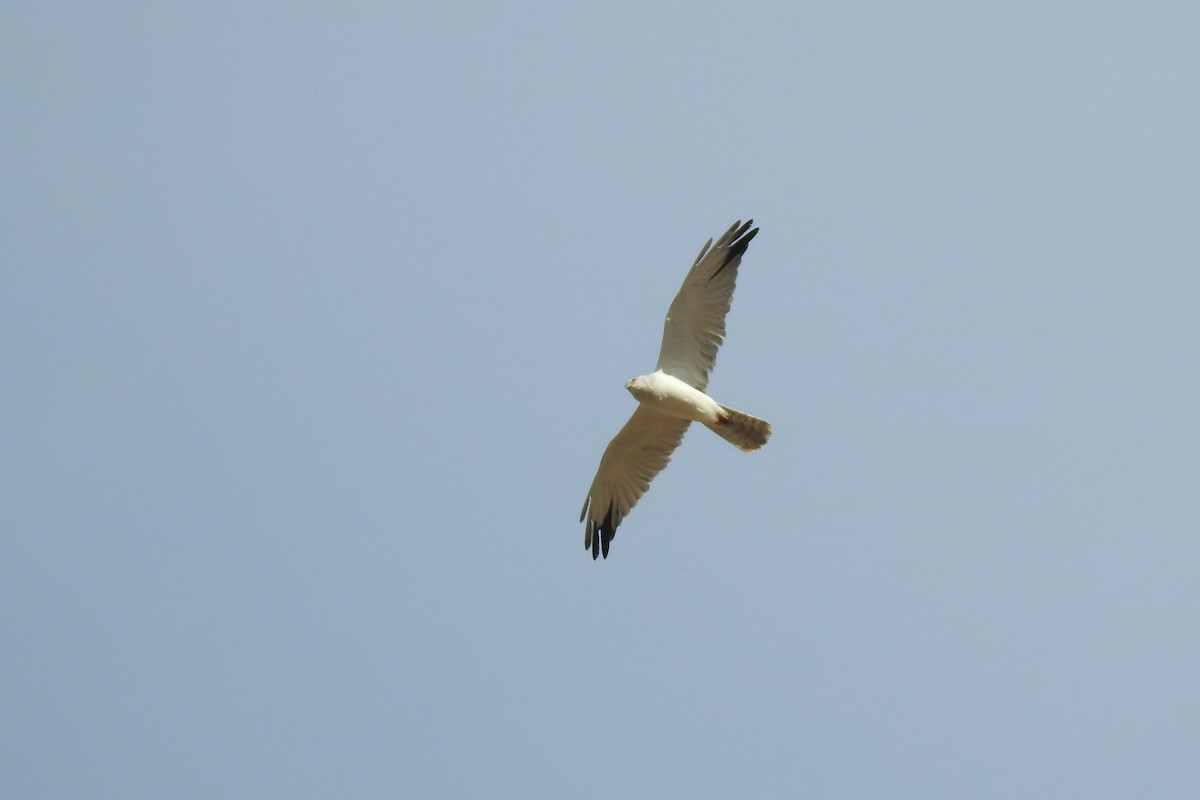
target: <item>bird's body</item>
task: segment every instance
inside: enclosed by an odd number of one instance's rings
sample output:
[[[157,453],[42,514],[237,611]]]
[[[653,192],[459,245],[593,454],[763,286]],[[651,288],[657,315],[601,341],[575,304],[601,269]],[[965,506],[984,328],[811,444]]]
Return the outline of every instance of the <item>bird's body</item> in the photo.
[[[660,370],[633,378],[626,382],[626,387],[639,403],[657,413],[673,418],[712,424],[717,421],[721,408],[719,404],[703,392]]]
[[[656,371],[627,380],[626,387],[639,403],[639,407],[606,449],[581,512],[581,522],[586,519],[584,544],[594,557],[606,556],[618,525],[645,492],[654,476],[665,467],[691,421],[700,422],[744,451],[761,448],[770,435],[769,423],[720,404],[706,394],[708,376],[725,333],[725,323],[741,258],[758,229],[738,221],[714,245],[710,239],[701,250],[669,310]]]

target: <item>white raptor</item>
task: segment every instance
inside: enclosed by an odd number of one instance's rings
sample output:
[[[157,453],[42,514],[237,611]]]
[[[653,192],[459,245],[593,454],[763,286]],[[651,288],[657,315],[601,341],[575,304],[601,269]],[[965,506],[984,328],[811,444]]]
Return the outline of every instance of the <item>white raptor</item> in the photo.
[[[745,452],[764,446],[771,432],[769,423],[719,404],[705,393],[708,377],[725,334],[725,318],[729,309],[742,256],[758,231],[751,220],[735,222],[715,243],[710,239],[702,248],[669,309],[656,371],[630,379],[625,385],[640,405],[605,450],[584,504],[579,521],[586,519],[584,545],[596,559],[601,553],[606,558],[617,527],[649,487],[650,481],[666,466],[692,420],[701,423]]]

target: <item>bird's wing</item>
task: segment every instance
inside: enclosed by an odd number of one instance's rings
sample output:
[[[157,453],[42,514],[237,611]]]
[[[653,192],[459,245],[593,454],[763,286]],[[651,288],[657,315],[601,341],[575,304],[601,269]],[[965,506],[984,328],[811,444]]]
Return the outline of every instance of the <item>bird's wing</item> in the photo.
[[[758,229],[751,229],[753,220],[735,222],[713,245],[711,238],[701,250],[668,311],[657,367],[666,373],[682,380],[701,391],[705,390],[717,351],[725,336],[725,318],[730,306],[738,269],[742,257]]]
[[[639,404],[629,420],[607,446],[581,512],[580,522],[586,519],[584,544],[586,550],[590,548],[594,559],[601,553],[606,557],[617,527],[647,490],[651,481],[666,465],[690,423],[686,420],[668,417]]]

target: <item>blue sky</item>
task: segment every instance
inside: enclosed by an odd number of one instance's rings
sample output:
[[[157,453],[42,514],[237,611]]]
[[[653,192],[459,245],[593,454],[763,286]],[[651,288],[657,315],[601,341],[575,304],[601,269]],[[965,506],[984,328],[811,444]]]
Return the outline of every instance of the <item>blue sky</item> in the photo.
[[[1188,3],[498,4],[8,4],[0,13],[3,343],[0,775],[8,797],[1191,797],[1200,792],[1200,460],[1200,232],[1199,9]],[[762,226],[746,257],[710,389],[721,401],[772,421],[770,445],[749,456],[696,429],[620,530],[607,562],[592,563],[576,516],[603,448],[634,407],[623,381],[653,368],[664,312],[702,241],[749,216]]]

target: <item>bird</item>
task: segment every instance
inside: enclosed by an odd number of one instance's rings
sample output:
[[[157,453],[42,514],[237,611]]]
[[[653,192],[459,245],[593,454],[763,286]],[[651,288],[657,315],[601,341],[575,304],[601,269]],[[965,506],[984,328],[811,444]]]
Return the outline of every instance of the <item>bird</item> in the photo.
[[[584,524],[584,549],[590,549],[593,560],[602,555],[606,559],[617,528],[647,490],[652,479],[665,468],[692,421],[699,422],[743,451],[755,451],[766,443],[772,430],[768,422],[721,404],[705,393],[718,348],[725,338],[725,323],[742,257],[758,231],[752,220],[737,221],[713,243],[711,237],[702,247],[667,312],[656,371],[629,379],[624,386],[639,403],[631,417],[606,447],[581,511],[580,522]]]

